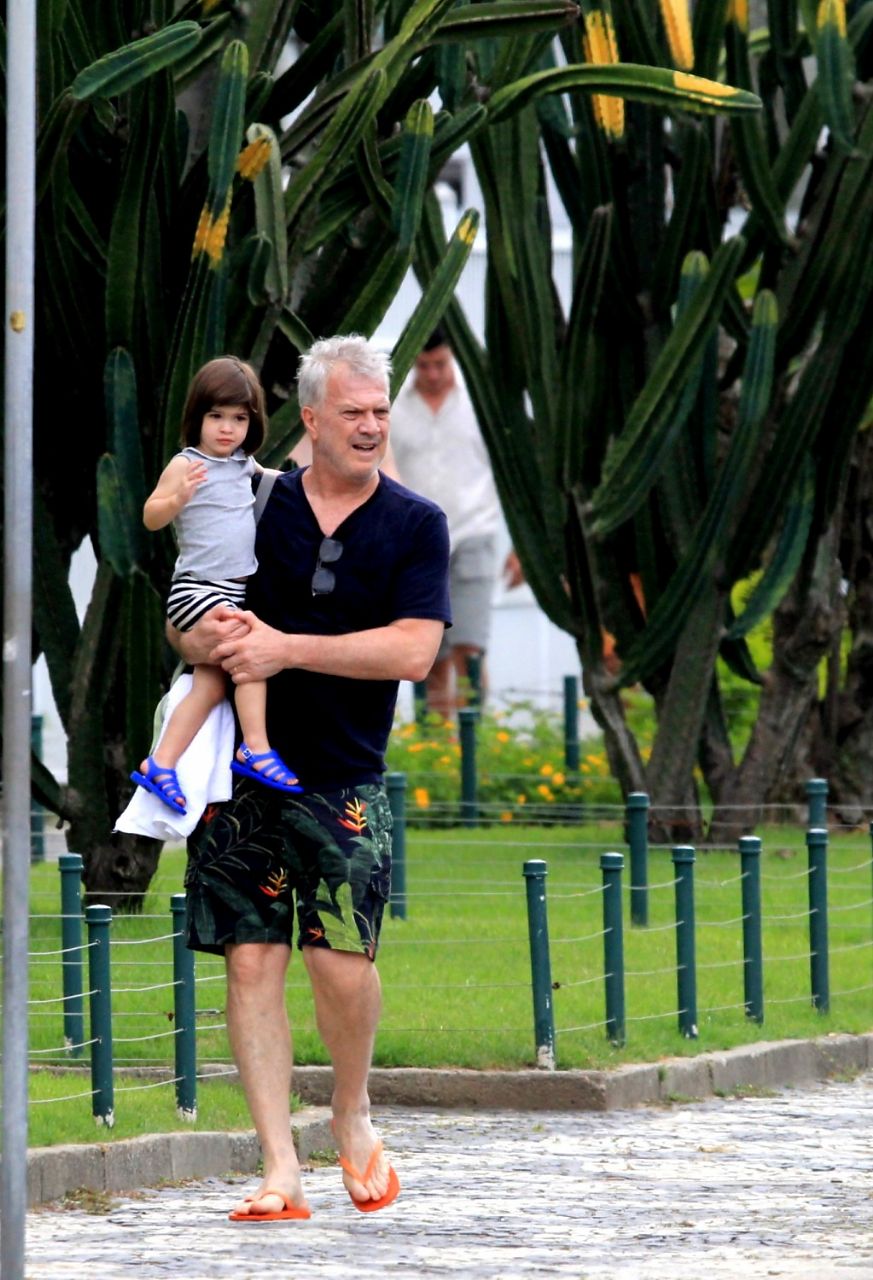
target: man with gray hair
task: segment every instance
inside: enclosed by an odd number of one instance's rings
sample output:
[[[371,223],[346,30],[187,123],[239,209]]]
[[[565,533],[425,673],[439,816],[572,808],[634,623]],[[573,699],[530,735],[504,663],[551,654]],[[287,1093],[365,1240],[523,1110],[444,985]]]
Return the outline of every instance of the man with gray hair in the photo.
[[[318,341],[300,360],[298,386],[301,417],[312,447],[312,465],[277,476],[257,529],[257,573],[249,580],[248,611],[216,611],[181,642],[185,659],[219,661],[236,684],[268,680],[267,727],[281,758],[294,760],[305,793],[287,796],[241,779],[230,802],[210,808],[190,840],[187,876],[189,947],[225,955],[228,981],[227,1020],[230,1043],[263,1152],[265,1170],[259,1188],[229,1215],[242,1223],[309,1216],[289,1125],[292,1055],[284,986],[296,911],[296,935],[313,991],[317,1025],[333,1064],[333,1122],[346,1188],[357,1210],[381,1210],[398,1195],[399,1181],[371,1124],[367,1083],[382,997],[374,958],[390,882],[390,813],[381,778],[399,681],[425,679],[450,619],[447,584],[448,538],[445,517],[437,506],[405,489],[379,470],[388,443],[390,361],[363,338],[354,335]]]

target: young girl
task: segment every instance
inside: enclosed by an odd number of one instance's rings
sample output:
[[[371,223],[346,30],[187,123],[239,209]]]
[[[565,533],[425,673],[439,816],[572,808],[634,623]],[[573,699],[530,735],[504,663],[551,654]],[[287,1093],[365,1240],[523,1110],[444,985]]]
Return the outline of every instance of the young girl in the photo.
[[[252,457],[265,439],[266,421],[263,390],[252,367],[234,357],[226,356],[207,362],[193,378],[183,411],[182,451],[170,460],[143,509],[145,527],[155,531],[174,521],[179,547],[167,607],[168,620],[180,631],[188,631],[214,606],[244,607],[246,580],[256,569],[254,499],[250,480],[257,467]],[[174,767],[213,708],[224,698],[228,681],[220,666],[196,665],[191,690],[172,712],[159,744],[130,778],[177,811],[186,812],[186,802]],[[302,792],[295,776],[270,747],[266,733],[266,681],[242,684],[233,695],[244,738],[231,765],[233,771],[285,792]]]

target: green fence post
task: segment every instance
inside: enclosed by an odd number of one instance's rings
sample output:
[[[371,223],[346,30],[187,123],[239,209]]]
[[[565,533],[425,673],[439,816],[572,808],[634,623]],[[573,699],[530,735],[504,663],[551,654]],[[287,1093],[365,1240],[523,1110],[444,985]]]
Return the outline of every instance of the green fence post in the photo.
[[[822,1014],[829,1010],[828,907],[827,900],[827,850],[828,834],[825,828],[810,829],[806,836],[808,856],[810,973],[812,1004]]]
[[[808,803],[808,818],[807,825],[808,829],[827,829],[827,801],[829,785],[827,780],[822,778],[812,778],[807,781],[806,788]]]
[[[91,1051],[92,1113],[97,1123],[112,1127],[114,1122],[113,1056],[111,998],[110,946],[111,907],[103,905],[92,905],[85,908],[85,918],[88,930],[89,948],[90,1021]]]
[[[171,895],[170,903],[173,935],[173,958],[176,1102],[179,1118],[193,1123],[197,1117],[196,1032],[195,953],[186,946],[186,893]]]
[[[565,675],[563,681],[564,760],[567,773],[572,774],[578,773],[580,764],[578,726],[578,686],[577,677],[573,675]]]
[[[474,827],[478,819],[476,746],[476,728],[478,713],[476,709],[469,707],[459,708],[459,732],[461,755],[461,820],[464,827]]]
[[[42,805],[32,800],[31,809],[31,863],[41,863],[45,861],[45,811]],[[31,748],[34,754],[38,759],[42,759],[42,742],[43,716],[39,714],[31,714]]]
[[[477,709],[482,706],[482,665],[483,655],[479,653],[471,653],[466,656],[465,661],[466,676],[469,683],[469,691],[468,702],[470,707]]]
[[[648,822],[649,796],[642,792],[630,792],[626,800],[626,828],[630,859],[630,918],[633,925],[644,926],[648,925],[648,879],[647,868],[648,846]]]
[[[406,872],[406,775],[401,772],[389,772],[386,777],[386,790],[393,821],[392,836],[392,863],[391,886],[389,911],[392,918],[407,919]]]
[[[59,855],[59,867],[61,883],[61,926],[64,1041],[72,1056],[81,1057],[84,1037],[83,964],[81,887],[83,861],[80,855],[67,853]]]
[[[623,928],[621,890],[621,875],[624,862],[623,855],[618,852],[606,852],[601,855],[600,862],[603,884],[604,965],[606,1022],[607,1037],[614,1045],[621,1046],[625,1044],[625,1002]]]
[[[672,858],[675,870],[675,896],[678,1013],[679,1031],[687,1038],[698,1038],[697,1017],[694,876],[695,849],[690,846],[677,846],[672,849]]]
[[[413,698],[415,720],[419,725],[425,720],[427,713],[427,681],[414,681]]]
[[[542,860],[529,860],[524,863],[523,873],[526,881],[527,906],[529,933],[537,1067],[553,1071],[556,1066],[555,1036],[545,883],[547,864]]]
[[[760,866],[761,840],[753,836],[739,837],[738,845],[741,862],[744,972],[744,998],[746,1017],[760,1024],[764,1021],[763,998],[763,973]]]

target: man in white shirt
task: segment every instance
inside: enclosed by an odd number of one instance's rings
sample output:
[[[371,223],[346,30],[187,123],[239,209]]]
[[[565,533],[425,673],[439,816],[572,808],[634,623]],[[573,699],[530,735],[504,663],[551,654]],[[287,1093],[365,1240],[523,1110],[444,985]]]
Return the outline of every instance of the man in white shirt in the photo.
[[[433,333],[416,360],[414,369],[392,406],[392,444],[398,475],[404,485],[437,503],[447,515],[450,541],[450,595],[454,625],[447,631],[427,683],[427,707],[448,717],[465,700],[463,686],[470,656],[480,658],[480,692],[484,695],[486,684],[484,660],[490,633],[491,605],[496,576],[497,536],[500,524],[500,506],[487,453],[469,396],[457,369],[445,335],[439,328]],[[516,585],[508,566],[509,585]]]

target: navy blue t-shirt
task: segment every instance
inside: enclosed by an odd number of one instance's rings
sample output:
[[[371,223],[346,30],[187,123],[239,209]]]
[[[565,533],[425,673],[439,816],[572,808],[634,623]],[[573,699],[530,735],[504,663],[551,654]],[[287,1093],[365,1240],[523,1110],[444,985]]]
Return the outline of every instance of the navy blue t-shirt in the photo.
[[[323,535],[303,489],[301,469],[278,476],[258,525],[256,544],[258,570],[248,583],[247,605],[266,623],[286,633],[338,635],[381,627],[406,617],[451,622],[447,574],[449,547],[446,519],[439,507],[383,475],[374,493],[345,519],[331,535],[344,547],[340,558],[328,566],[337,580],[330,594],[312,596],[311,584]],[[384,754],[393,718],[399,682],[355,679],[291,669],[273,676],[268,683],[267,726],[270,743],[309,791],[380,781],[384,768]]]

